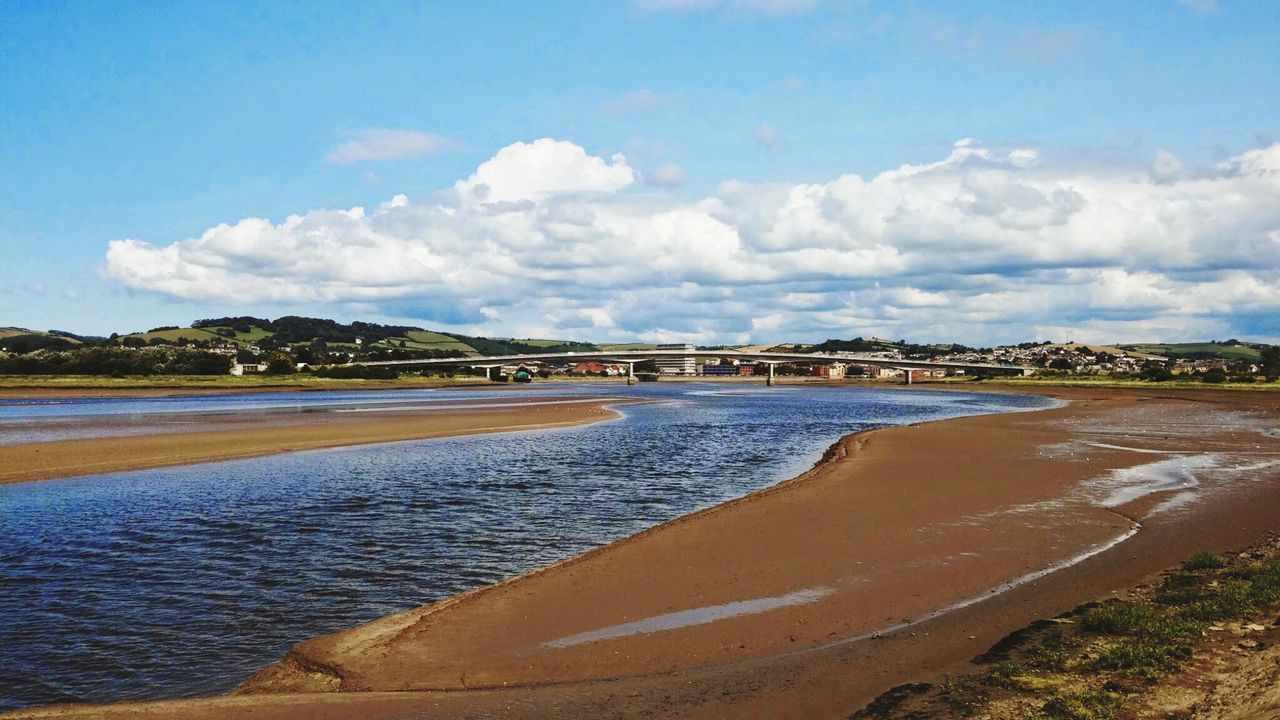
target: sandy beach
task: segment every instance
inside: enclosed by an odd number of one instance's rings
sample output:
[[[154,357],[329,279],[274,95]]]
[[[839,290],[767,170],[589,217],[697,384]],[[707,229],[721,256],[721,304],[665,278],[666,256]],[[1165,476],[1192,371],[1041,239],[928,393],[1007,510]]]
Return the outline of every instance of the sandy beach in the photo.
[[[265,414],[186,416],[175,421],[202,426],[200,430],[155,432],[147,434],[0,445],[0,484],[251,457],[294,451],[482,433],[564,427],[617,417],[603,405],[630,402],[622,399],[583,398],[556,404],[541,403],[535,398],[512,398],[499,401],[458,401],[448,410],[421,409],[380,412],[316,412],[279,415]],[[108,424],[110,419],[89,419],[88,423]]]
[[[839,441],[815,470],[766,490],[677,520],[533,573],[295,646],[286,657],[246,681],[236,694],[212,698],[88,707],[64,706],[13,713],[12,717],[365,718],[419,717],[844,717],[891,686],[962,670],[971,658],[1017,628],[1136,583],[1197,550],[1237,548],[1280,528],[1280,395],[1255,393],[1065,389],[1041,391],[1067,402],[1051,410],[956,419],[858,434]],[[414,437],[519,425],[583,423],[608,412],[596,402],[525,413],[508,408],[419,420]],[[355,435],[341,420],[311,428],[270,428],[109,440],[173,444],[168,458],[177,463],[177,447],[278,434],[246,454],[258,454]],[[362,421],[359,438],[385,438],[403,418]],[[0,456],[8,467],[39,474],[34,455]]]

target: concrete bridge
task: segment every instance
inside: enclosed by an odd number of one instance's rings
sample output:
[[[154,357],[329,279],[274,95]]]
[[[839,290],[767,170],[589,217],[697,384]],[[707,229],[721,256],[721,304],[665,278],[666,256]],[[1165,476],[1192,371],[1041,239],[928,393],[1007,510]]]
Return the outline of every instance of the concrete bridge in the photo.
[[[837,363],[884,367],[904,370],[907,384],[911,381],[911,369],[937,369],[1010,375],[1024,375],[1028,372],[1019,366],[977,363],[907,360],[852,353],[810,354],[762,351],[657,349],[649,350],[603,351],[507,355],[363,362],[359,364],[369,367],[391,367],[422,368],[443,366],[448,367],[454,366],[492,369],[508,365],[517,365],[525,363],[569,363],[585,361],[597,361],[628,366],[628,384],[635,382],[634,364],[648,360],[698,358],[714,358],[747,360],[768,365],[769,371],[767,385],[774,385],[775,365],[792,363],[807,364],[830,364]]]

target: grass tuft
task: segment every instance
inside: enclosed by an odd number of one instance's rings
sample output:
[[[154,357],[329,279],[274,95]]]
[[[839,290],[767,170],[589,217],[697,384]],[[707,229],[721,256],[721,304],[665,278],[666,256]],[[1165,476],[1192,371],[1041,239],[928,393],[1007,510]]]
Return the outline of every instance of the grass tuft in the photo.
[[[1049,699],[1041,709],[1042,717],[1052,720],[1111,720],[1120,704],[1120,697],[1111,693],[1101,692],[1085,692],[1083,693],[1057,693]]]
[[[1154,681],[1179,668],[1182,662],[1191,656],[1192,649],[1189,643],[1182,642],[1168,643],[1147,641],[1135,639],[1119,642],[1104,649],[1092,663],[1094,668],[1118,671],[1125,676]]]
[[[1191,571],[1213,569],[1220,569],[1226,566],[1225,560],[1219,556],[1207,550],[1203,550],[1198,552],[1182,564],[1184,570]]]
[[[1123,634],[1153,622],[1157,615],[1151,608],[1125,602],[1115,602],[1092,608],[1086,612],[1081,622],[1085,629],[1100,634]]]

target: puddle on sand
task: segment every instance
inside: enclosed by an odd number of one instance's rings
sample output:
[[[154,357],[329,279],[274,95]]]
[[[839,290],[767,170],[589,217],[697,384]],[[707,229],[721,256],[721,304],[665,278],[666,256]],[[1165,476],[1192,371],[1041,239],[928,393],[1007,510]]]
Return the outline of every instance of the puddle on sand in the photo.
[[[818,586],[799,590],[785,595],[752,599],[696,608],[654,616],[640,620],[577,634],[544,643],[542,647],[563,648],[596,641],[611,639],[638,634],[645,634],[665,631],[703,624],[734,617],[761,613],[785,607],[810,603],[832,594],[834,590],[829,587]]]
[[[1107,494],[1097,502],[1102,507],[1113,508],[1153,493],[1178,490],[1187,491],[1199,486],[1195,471],[1213,469],[1219,465],[1220,457],[1213,452],[1200,455],[1182,455],[1154,462],[1113,470],[1094,485],[1094,489]]]

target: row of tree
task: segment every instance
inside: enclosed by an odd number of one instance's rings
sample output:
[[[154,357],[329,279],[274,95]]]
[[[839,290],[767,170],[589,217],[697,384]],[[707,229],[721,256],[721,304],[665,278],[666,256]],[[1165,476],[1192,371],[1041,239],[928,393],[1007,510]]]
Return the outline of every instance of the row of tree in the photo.
[[[93,347],[73,350],[46,350],[0,358],[0,374],[37,375],[224,375],[230,372],[232,361],[230,357],[205,351],[180,348],[149,348],[137,350],[106,347]]]

